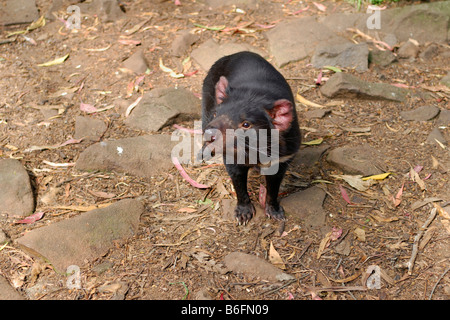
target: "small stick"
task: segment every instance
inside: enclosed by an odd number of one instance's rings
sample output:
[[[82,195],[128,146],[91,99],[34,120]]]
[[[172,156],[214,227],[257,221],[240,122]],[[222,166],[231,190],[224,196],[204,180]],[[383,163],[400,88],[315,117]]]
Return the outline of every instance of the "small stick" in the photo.
[[[449,271],[450,267],[447,267],[447,268],[444,272],[440,277],[433,288],[430,294],[429,299],[430,301],[431,299],[433,294],[436,288],[440,281],[441,281],[448,271]]]
[[[412,276],[412,271],[416,257],[418,253],[418,248],[419,242],[424,233],[427,228],[431,223],[435,217],[437,213],[437,209],[433,208],[430,213],[429,217],[428,218],[422,226],[419,231],[414,240],[413,248],[411,257],[408,263],[407,262],[408,270],[408,274]]]

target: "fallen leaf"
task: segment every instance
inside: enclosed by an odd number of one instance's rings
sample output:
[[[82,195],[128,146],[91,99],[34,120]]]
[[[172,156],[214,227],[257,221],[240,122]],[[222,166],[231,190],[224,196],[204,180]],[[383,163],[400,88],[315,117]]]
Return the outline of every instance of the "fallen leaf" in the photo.
[[[198,210],[193,208],[187,207],[183,208],[181,208],[177,210],[177,212],[184,213],[192,213],[197,211]]]
[[[370,179],[377,180],[383,180],[391,174],[390,172],[386,172],[386,173],[376,175],[372,175],[367,177],[363,177],[362,180],[365,181]]]
[[[323,12],[325,12],[327,9],[327,7],[322,4],[314,2],[313,3],[317,8],[318,9]]]
[[[119,39],[118,42],[125,45],[137,45],[141,44],[141,41],[140,40],[124,39]]]
[[[177,157],[172,157],[172,161],[175,166],[183,178],[189,183],[193,186],[201,189],[210,188],[210,186],[202,184],[201,184],[197,182],[191,178],[189,176],[181,165]]]
[[[304,97],[297,93],[296,98],[298,101],[299,102],[305,105],[320,108],[324,108],[324,106],[310,101],[304,98]]]
[[[162,60],[160,57],[159,61],[159,65],[160,69],[164,72],[169,73],[170,76],[174,78],[183,78],[184,76],[184,74],[179,74],[177,73],[173,70],[169,68],[164,65]]]
[[[84,112],[91,113],[97,112],[97,107],[96,109],[93,105],[89,104],[88,104],[81,102],[80,105],[80,110]]]
[[[416,170],[415,170],[412,168],[411,167],[410,174],[412,181],[416,182],[419,186],[421,190],[425,190],[426,188],[426,186],[424,182],[420,177]]]
[[[346,202],[351,205],[352,204],[353,204],[350,200],[348,195],[344,187],[340,184],[339,183],[339,187],[341,194],[341,195]]]
[[[101,198],[110,199],[116,197],[116,195],[112,193],[109,193],[101,191],[96,191],[88,190],[89,192],[90,193],[95,196]]]
[[[43,160],[43,164],[44,163],[51,166],[56,167],[64,167],[75,166],[76,163],[56,163],[45,160]]]
[[[323,142],[323,138],[319,138],[311,141],[303,142],[301,143],[304,145],[319,145]]]
[[[363,192],[367,190],[372,184],[372,182],[370,181],[364,181],[364,180],[361,175],[332,175],[333,177],[344,180],[345,181],[351,186],[357,190]]]
[[[395,197],[394,199],[393,197],[394,206],[397,207],[399,206],[402,200],[402,195],[404,186],[404,182],[401,187]]]
[[[340,228],[333,227],[331,232],[330,239],[331,241],[335,241],[341,237],[343,230]]]
[[[68,54],[64,56],[47,62],[40,64],[39,64],[36,66],[43,67],[53,66],[55,65],[62,64],[69,56],[69,54]]]
[[[133,109],[138,105],[141,100],[143,96],[138,97],[132,104],[130,104],[126,110],[125,115],[125,117],[128,117]]]
[[[272,241],[270,242],[269,255],[269,260],[272,264],[281,269],[285,271],[286,267],[281,257],[274,247]]]
[[[29,224],[34,223],[34,222],[39,220],[43,217],[44,213],[43,211],[39,211],[21,220],[14,222],[17,224]]]
[[[332,233],[330,230],[321,241],[319,245],[318,251],[317,254],[317,259],[319,259],[326,247],[329,245],[330,239]]]
[[[339,73],[343,71],[339,68],[332,66],[325,66],[322,68],[328,69],[335,72],[335,73]]]
[[[354,231],[354,232],[358,239],[359,240],[363,242],[365,242],[366,239],[365,232],[364,230],[360,228],[356,228]]]

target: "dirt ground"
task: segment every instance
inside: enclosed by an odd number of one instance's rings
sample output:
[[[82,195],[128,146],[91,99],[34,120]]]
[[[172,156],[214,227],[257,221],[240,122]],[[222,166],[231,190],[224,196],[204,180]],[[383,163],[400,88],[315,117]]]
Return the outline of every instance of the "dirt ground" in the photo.
[[[99,108],[112,105],[120,97],[126,97],[129,105],[144,92],[157,87],[182,86],[197,94],[201,93],[201,83],[206,73],[201,70],[189,77],[175,79],[159,68],[159,58],[167,66],[180,72],[182,58],[171,57],[169,50],[176,31],[193,28],[193,24],[233,27],[252,20],[261,25],[268,25],[287,17],[287,12],[302,8],[297,1],[275,1],[255,12],[238,13],[228,8],[212,13],[201,4],[186,0],[178,7],[171,1],[123,1],[128,17],[119,23],[101,23],[91,15],[82,21],[82,27],[77,33],[64,30],[60,21],[51,21],[27,35],[40,40],[35,46],[20,35],[11,43],[0,45],[0,158],[19,158],[30,174],[37,201],[37,209],[45,212],[44,218],[31,225],[14,224],[14,219],[1,217],[0,226],[13,241],[27,230],[53,223],[79,213],[58,206],[85,206],[113,202],[119,199],[141,197],[147,206],[135,237],[116,243],[106,255],[94,261],[88,261],[81,269],[82,290],[66,288],[66,277],[47,266],[36,268],[36,261],[12,243],[0,252],[0,273],[21,292],[33,299],[196,299],[202,294],[214,299],[335,299],[339,300],[414,299],[450,299],[449,251],[450,238],[440,215],[435,218],[427,245],[420,249],[411,276],[405,266],[410,258],[414,239],[433,208],[430,203],[412,211],[411,203],[435,196],[449,202],[448,172],[450,163],[448,148],[423,143],[434,125],[434,121],[420,122],[399,120],[398,112],[430,103],[442,109],[449,109],[449,94],[431,91],[429,100],[414,98],[405,104],[383,101],[343,99],[328,117],[306,120],[301,113],[314,109],[298,103],[300,125],[305,142],[322,137],[331,148],[368,143],[386,157],[384,169],[393,173],[363,193],[345,187],[354,204],[350,205],[342,198],[339,184],[345,184],[331,176],[342,173],[321,159],[312,169],[288,172],[282,191],[284,196],[312,185],[320,185],[328,193],[323,207],[328,213],[326,226],[316,229],[303,227],[302,222],[288,217],[284,229],[288,234],[280,237],[280,224],[259,214],[245,227],[221,218],[220,201],[234,196],[230,181],[222,166],[185,168],[195,180],[202,174],[202,182],[211,182],[221,178],[228,194],[217,189],[203,190],[194,188],[184,181],[175,168],[148,179],[111,172],[94,172],[87,175],[70,167],[58,168],[44,164],[44,160],[56,163],[73,163],[90,143],[82,142],[51,150],[24,152],[31,146],[56,145],[68,140],[74,133],[75,116],[81,115],[80,102],[92,104]],[[297,278],[285,286],[230,273],[220,274],[210,266],[220,263],[227,254],[237,250],[267,258],[271,242],[287,266],[285,271]],[[400,61],[383,70],[374,66],[358,77],[374,82],[401,83],[411,86],[437,86],[438,77],[447,74],[450,59],[438,56],[430,60]],[[127,86],[137,76],[121,71],[122,63],[137,47],[117,42],[126,30],[151,17],[150,22],[128,38],[141,41],[150,70],[139,90],[127,97]],[[299,61],[280,69],[294,91],[320,105],[330,101],[321,95],[315,83],[318,71],[308,65],[309,61]],[[249,34],[198,29],[200,39],[194,47],[210,38],[238,42],[243,41],[267,50],[265,29],[252,26],[257,31]],[[146,134],[125,127],[123,111],[116,107],[90,116],[107,122],[108,128],[102,139],[116,139]],[[370,264],[379,266],[382,271],[381,289],[360,290],[365,273]],[[342,235],[317,257],[321,241],[332,228],[342,229]],[[411,168],[423,165],[422,178],[428,177],[424,191],[407,176]],[[336,12],[356,10],[348,2],[328,1],[322,3]],[[62,105],[63,112],[48,119],[41,110],[45,105]],[[69,58],[62,64],[45,68],[36,65],[69,54]],[[260,178],[254,174],[250,179],[250,190],[256,204]],[[59,189],[51,204],[42,203],[42,196],[56,185]],[[344,241],[351,246],[348,255],[336,253],[336,247]],[[392,198],[404,184],[401,204],[395,207]],[[78,88],[83,87],[67,97],[58,96],[59,89]],[[1,37],[14,30],[21,30],[23,25],[0,28]],[[351,132],[342,128],[371,127],[370,132]],[[42,0],[36,3],[44,13],[52,1]],[[98,191],[114,194],[113,198],[98,197]],[[317,10],[307,10],[303,15],[319,14]],[[187,72],[199,70],[193,62]],[[365,240],[354,230],[364,230]],[[303,145],[300,152],[315,147]],[[440,164],[434,167],[432,155]],[[174,128],[168,127],[162,132],[171,132]],[[284,11],[280,9],[281,3],[286,3]],[[319,179],[332,183],[316,183]],[[191,123],[180,123],[189,128]]]

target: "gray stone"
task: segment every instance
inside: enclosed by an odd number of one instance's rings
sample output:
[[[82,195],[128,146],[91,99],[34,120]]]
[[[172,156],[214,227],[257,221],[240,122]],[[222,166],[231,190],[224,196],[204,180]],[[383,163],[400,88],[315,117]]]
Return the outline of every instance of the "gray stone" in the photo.
[[[450,87],[450,70],[447,74],[447,75],[442,78],[441,77],[440,83],[441,83],[447,86],[448,87]]]
[[[181,57],[185,55],[190,46],[200,39],[198,35],[194,34],[188,30],[181,30],[179,31],[178,31],[171,45],[171,49],[170,50],[171,54],[177,57]]]
[[[384,172],[383,156],[375,149],[367,145],[359,145],[361,146],[347,147],[340,147],[330,151],[327,157],[327,161],[331,164],[341,169],[345,174],[357,174],[365,176],[379,174]]]
[[[316,21],[314,17],[305,17],[281,22],[275,27],[266,33],[269,43],[270,51],[275,58],[277,64],[280,68],[291,62],[302,60],[312,55],[317,45],[324,42],[331,44],[336,44],[348,42],[349,41],[337,35],[323,24]]]
[[[326,195],[325,191],[318,187],[310,187],[310,188],[297,192],[286,197],[281,200],[281,204],[285,211],[288,218],[299,218],[305,221],[305,225],[308,227],[319,227],[325,225],[326,217],[326,212],[322,207]]]
[[[30,23],[39,18],[39,13],[34,0],[5,0],[0,5],[0,25],[10,25],[19,24]]]
[[[310,146],[299,151],[294,158],[291,164],[294,167],[298,166],[303,167],[309,168],[314,166],[320,159],[325,152],[329,147],[329,145],[323,144],[319,146]]]
[[[408,40],[399,48],[397,53],[399,58],[403,58],[407,59],[416,58],[418,54],[419,50],[419,47],[414,41]]]
[[[439,114],[440,110],[440,109],[434,106],[430,105],[426,106],[422,106],[417,108],[413,110],[405,111],[400,112],[400,116],[405,120],[410,121],[426,121],[430,120],[434,118]]]
[[[158,173],[165,172],[174,166],[171,161],[171,151],[175,143],[171,141],[170,135],[150,135],[114,140],[103,141],[90,146],[80,154],[75,166],[76,170],[91,171],[97,170],[109,172],[114,171],[137,176],[149,178]]]
[[[356,98],[391,100],[401,102],[405,101],[408,93],[408,90],[390,85],[389,84],[365,82],[350,74],[339,72],[331,76],[329,80],[321,87],[320,91],[328,98],[351,98],[358,97]]]
[[[352,43],[348,43],[332,44],[324,43],[317,46],[311,61],[313,66],[317,68],[321,68],[325,66],[333,66],[347,68],[354,68],[358,72],[364,72],[368,70],[368,58],[369,52],[367,43],[354,44]]]
[[[139,48],[139,49],[123,62],[123,67],[132,71],[136,73],[137,74],[141,74],[145,73],[148,68],[148,66],[142,48]]]
[[[436,44],[433,43],[428,46],[420,53],[419,57],[424,60],[430,60],[437,56],[439,52],[439,46]]]
[[[0,161],[0,204],[1,202],[0,210],[0,214],[6,214],[18,217],[26,216],[32,214],[34,209],[34,200],[29,177],[27,172],[20,162],[14,159],[5,159]]]
[[[117,22],[117,20],[122,19],[126,17],[125,13],[122,11],[117,0],[94,0],[94,1],[79,3],[77,4],[80,8],[81,13],[84,14],[89,13],[89,14],[98,16],[102,22]]]
[[[157,131],[161,129],[165,126],[170,125],[176,121],[191,120],[199,118],[201,111],[201,105],[200,101],[193,93],[186,89],[182,88],[162,88],[155,89],[145,94],[143,98],[140,102],[133,110],[129,116],[125,121],[126,125],[132,128],[147,131]]]
[[[224,257],[224,262],[227,268],[231,271],[237,273],[241,273],[248,277],[255,279],[256,278],[273,282],[287,281],[295,279],[295,277],[286,273],[285,273],[278,268],[267,261],[254,255],[252,255],[240,252],[233,252]]]
[[[77,139],[84,138],[84,140],[98,142],[103,135],[107,129],[107,125],[102,120],[89,117],[77,116],[75,120],[75,131],[74,138]]]
[[[0,300],[24,300],[24,298],[12,287],[10,285],[4,277],[0,275]]]
[[[140,217],[144,210],[143,205],[137,200],[126,199],[113,204],[107,207],[86,212],[74,217],[57,222],[47,226],[31,230],[21,237],[17,239],[18,243],[34,250],[49,260],[50,263],[60,271],[65,272],[67,267],[71,265],[76,265],[81,266],[85,263],[85,259],[92,260],[105,254],[114,245],[114,241],[120,240],[132,236],[137,229]]]
[[[441,126],[444,127],[449,127],[450,125],[450,110],[446,109],[444,109],[440,111],[438,119],[437,118],[436,124],[439,128]]]
[[[209,70],[212,65],[219,59],[224,56],[236,53],[242,51],[249,51],[257,53],[264,56],[265,54],[259,50],[255,48],[250,45],[243,43],[234,43],[232,42],[220,44],[213,39],[210,39],[205,42],[201,44],[198,48],[194,49],[191,54],[192,59],[205,71]]]
[[[371,62],[384,68],[388,66],[394,62],[397,61],[397,57],[395,56],[393,52],[386,50],[385,51],[381,50],[372,50],[369,55],[369,59]]]
[[[426,140],[427,143],[433,144],[437,144],[436,141],[436,140],[445,145],[448,143],[442,133],[438,127],[436,127],[431,131]]]

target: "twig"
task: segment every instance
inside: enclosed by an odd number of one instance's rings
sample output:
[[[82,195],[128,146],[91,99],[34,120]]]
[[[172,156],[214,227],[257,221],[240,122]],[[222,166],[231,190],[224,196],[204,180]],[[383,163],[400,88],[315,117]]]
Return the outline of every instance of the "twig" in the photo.
[[[447,267],[447,268],[444,272],[440,277],[433,288],[430,294],[429,299],[430,301],[431,299],[433,294],[436,288],[440,281],[441,281],[448,271],[449,271],[450,267]]]
[[[414,240],[413,248],[411,257],[408,263],[407,262],[408,270],[408,274],[412,276],[412,271],[416,257],[418,253],[418,248],[419,242],[424,233],[427,228],[431,223],[435,217],[437,213],[437,209],[433,208],[430,213],[429,217],[428,218],[422,226],[419,231]]]

